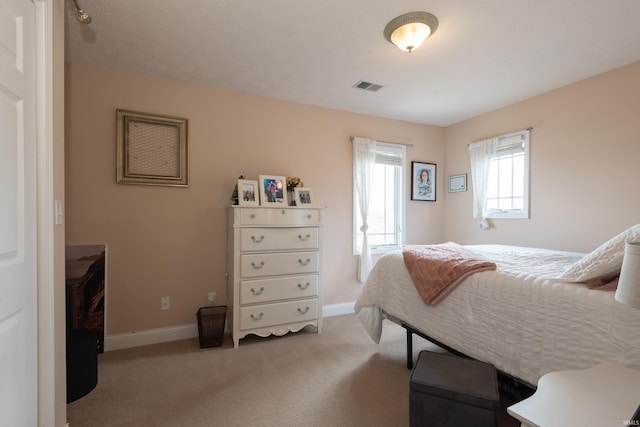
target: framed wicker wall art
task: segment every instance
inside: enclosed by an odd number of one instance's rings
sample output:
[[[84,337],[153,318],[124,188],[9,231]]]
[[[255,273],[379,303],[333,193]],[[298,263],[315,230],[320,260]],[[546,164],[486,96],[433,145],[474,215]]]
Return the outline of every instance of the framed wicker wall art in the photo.
[[[156,185],[188,187],[188,119],[176,117],[130,111],[118,109],[116,113],[117,120],[117,183],[124,184]]]

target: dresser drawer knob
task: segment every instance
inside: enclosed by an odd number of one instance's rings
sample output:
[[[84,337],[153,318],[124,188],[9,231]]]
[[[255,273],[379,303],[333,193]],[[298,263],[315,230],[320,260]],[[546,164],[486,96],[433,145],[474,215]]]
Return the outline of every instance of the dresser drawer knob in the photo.
[[[265,263],[264,261],[261,261],[260,264],[257,265],[255,262],[251,262],[251,266],[255,269],[262,269],[260,268],[264,267]]]
[[[256,291],[255,288],[251,288],[250,290],[253,295],[257,296],[262,294],[264,290],[264,287],[260,287],[260,289]]]
[[[310,308],[308,305],[304,310],[300,308],[297,308],[299,314],[302,315],[307,314],[309,312]]]
[[[250,217],[251,219],[255,219],[255,214],[251,214]]]
[[[282,213],[283,216],[284,214],[285,216],[286,212],[283,208]]]
[[[258,238],[254,237],[256,236],[251,236],[251,240],[255,243],[260,243],[264,240],[265,236],[263,235],[262,235]]]
[[[304,242],[305,241],[309,240],[310,236],[311,238],[310,234],[305,235],[307,236],[302,236],[300,233],[298,236],[299,240]]]
[[[307,216],[308,219],[311,219],[312,217],[311,213],[310,215],[309,213]]]
[[[303,285],[299,283],[297,284],[299,285],[297,285],[300,290],[305,290],[309,288],[310,284],[308,281],[305,285]]]
[[[298,263],[303,266],[305,266],[309,264],[311,260],[309,259],[311,258],[307,258],[306,261],[304,261],[300,259],[298,259]]]
[[[252,313],[250,314],[250,318],[254,321],[258,321],[262,319],[264,315],[263,311],[262,313],[261,311],[257,316]]]

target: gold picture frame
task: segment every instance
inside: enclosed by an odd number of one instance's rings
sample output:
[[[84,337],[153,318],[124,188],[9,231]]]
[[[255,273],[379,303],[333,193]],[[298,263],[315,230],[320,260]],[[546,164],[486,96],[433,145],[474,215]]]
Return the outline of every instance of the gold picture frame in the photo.
[[[188,187],[188,119],[183,118],[116,109],[117,157],[117,183],[122,184],[154,185]]]

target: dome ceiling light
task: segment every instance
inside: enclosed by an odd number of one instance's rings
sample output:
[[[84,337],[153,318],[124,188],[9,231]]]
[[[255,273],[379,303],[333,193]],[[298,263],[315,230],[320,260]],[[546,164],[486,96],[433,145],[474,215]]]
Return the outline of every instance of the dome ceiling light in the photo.
[[[424,12],[411,12],[399,16],[391,20],[384,28],[384,37],[390,42],[394,44],[402,50],[411,52],[419,47],[429,36],[435,32],[438,26],[438,21],[437,17],[430,13]]]

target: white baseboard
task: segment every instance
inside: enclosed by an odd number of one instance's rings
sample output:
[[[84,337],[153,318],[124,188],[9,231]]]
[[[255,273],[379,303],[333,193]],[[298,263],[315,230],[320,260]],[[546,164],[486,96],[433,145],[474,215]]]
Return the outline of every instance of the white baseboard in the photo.
[[[128,333],[108,335],[105,338],[105,351],[111,351],[128,348],[173,341],[198,337],[198,332],[197,323],[164,328],[153,329]],[[354,302],[323,306],[323,317],[329,317],[354,313]]]
[[[197,323],[166,328],[162,328],[119,334],[107,335],[105,339],[105,351],[110,351],[159,343],[191,338],[198,337]]]
[[[355,302],[348,302],[350,303],[345,303],[323,306],[323,317],[329,317],[350,314],[354,314],[354,308]]]

